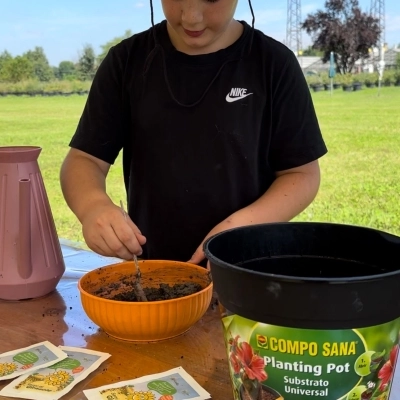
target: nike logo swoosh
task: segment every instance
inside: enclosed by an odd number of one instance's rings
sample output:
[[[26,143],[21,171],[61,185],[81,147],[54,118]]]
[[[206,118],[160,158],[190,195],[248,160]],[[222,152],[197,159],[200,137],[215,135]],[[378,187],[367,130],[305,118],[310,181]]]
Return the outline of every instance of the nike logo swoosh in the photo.
[[[248,96],[253,94],[254,93],[251,93],[237,97],[230,97],[230,95],[229,93],[226,97],[226,101],[230,103],[233,102],[240,100]]]

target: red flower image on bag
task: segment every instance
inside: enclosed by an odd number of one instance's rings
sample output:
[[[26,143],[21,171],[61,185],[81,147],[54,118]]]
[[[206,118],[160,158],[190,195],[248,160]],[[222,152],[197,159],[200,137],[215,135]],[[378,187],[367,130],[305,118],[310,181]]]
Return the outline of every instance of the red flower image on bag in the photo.
[[[394,372],[394,370],[399,351],[399,345],[395,345],[392,349],[390,353],[389,359],[382,367],[379,372],[378,377],[381,381],[379,388],[380,392],[386,390],[392,379]]]
[[[261,391],[261,382],[267,380],[268,376],[265,370],[266,365],[263,357],[259,356],[247,342],[239,342],[240,336],[230,337],[229,342],[230,348],[229,361],[237,380],[241,382],[245,390],[249,395],[251,399],[258,399]]]

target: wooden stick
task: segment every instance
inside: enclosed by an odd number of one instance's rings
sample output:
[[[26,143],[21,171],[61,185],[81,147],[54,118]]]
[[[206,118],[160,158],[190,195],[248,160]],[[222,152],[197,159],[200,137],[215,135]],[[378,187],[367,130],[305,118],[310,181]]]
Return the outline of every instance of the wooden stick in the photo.
[[[134,256],[135,265],[136,269],[135,280],[133,283],[133,289],[138,302],[146,302],[148,301],[140,282],[141,274],[140,270],[138,265],[136,256]],[[126,221],[127,221],[129,217],[125,210],[122,200],[120,200],[120,207]]]
[[[133,281],[133,289],[138,302],[147,302],[148,300],[140,283],[139,279],[136,279],[134,283]]]

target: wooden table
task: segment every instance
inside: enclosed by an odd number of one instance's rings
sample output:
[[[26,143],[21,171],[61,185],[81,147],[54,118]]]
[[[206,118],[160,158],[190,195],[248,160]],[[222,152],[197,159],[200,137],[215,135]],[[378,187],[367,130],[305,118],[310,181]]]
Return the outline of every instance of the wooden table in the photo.
[[[210,308],[201,320],[186,333],[176,338],[161,342],[140,344],[118,340],[110,337],[88,319],[81,305],[77,282],[82,275],[90,270],[120,260],[103,257],[61,240],[66,266],[66,271],[54,292],[42,298],[18,302],[0,301],[0,353],[24,347],[46,340],[54,344],[79,347],[110,353],[111,357],[62,399],[77,400],[86,399],[81,390],[161,372],[176,367],[181,366],[217,400],[230,400],[232,395],[227,359],[224,347],[222,327],[218,309]],[[0,389],[11,381],[0,381]],[[0,397],[0,399],[12,399],[9,397]]]
[[[121,260],[102,257],[92,252],[79,248],[74,244],[62,240],[62,248],[66,265],[66,272],[57,287],[56,291],[45,297],[33,300],[17,302],[0,301],[0,353],[31,345],[46,340],[56,345],[73,346],[106,352],[112,355],[101,367],[73,389],[63,400],[86,400],[82,390],[101,386],[107,384],[165,371],[175,367],[181,366],[190,374],[210,393],[215,400],[232,400],[232,394],[226,354],[224,349],[222,328],[218,309],[210,308],[201,320],[186,333],[177,338],[155,343],[136,344],[111,338],[88,319],[82,308],[76,282],[86,271]],[[400,400],[400,361],[395,374],[390,400]],[[0,381],[0,389],[10,382]],[[13,398],[0,396],[0,400]]]

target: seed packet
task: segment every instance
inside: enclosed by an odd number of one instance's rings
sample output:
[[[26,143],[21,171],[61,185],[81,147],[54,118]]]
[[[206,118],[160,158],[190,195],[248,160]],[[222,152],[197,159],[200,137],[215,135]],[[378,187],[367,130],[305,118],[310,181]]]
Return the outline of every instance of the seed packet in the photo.
[[[110,354],[79,348],[60,346],[59,348],[67,354],[67,358],[60,361],[45,368],[41,368],[33,373],[22,375],[0,390],[0,396],[16,397],[26,399],[49,400],[56,400],[68,393],[75,385],[84,379],[92,372],[98,368],[104,361],[110,357]]]
[[[67,354],[58,347],[47,341],[45,341],[27,347],[0,354],[0,380],[8,380],[38,369],[46,367],[64,359],[67,358]]]
[[[156,374],[103,386],[95,389],[89,389],[83,391],[88,400],[107,400],[111,399],[116,400],[144,399],[149,400],[206,400],[211,399],[210,394],[201,387],[181,366],[162,373]]]

